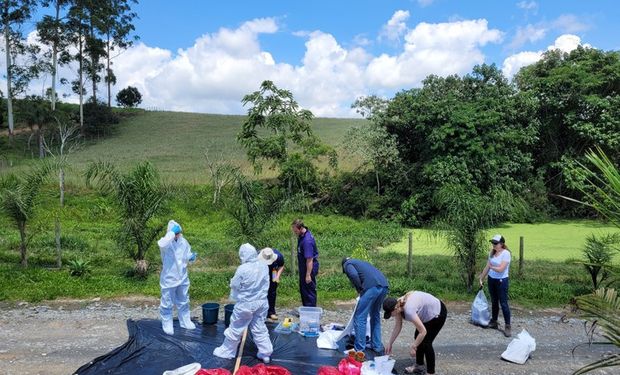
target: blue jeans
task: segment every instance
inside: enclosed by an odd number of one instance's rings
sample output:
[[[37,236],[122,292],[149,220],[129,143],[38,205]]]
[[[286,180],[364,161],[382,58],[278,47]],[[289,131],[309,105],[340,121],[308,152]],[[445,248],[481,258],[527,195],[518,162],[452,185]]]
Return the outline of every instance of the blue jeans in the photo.
[[[499,305],[501,305],[502,312],[504,317],[505,324],[510,326],[511,322],[511,314],[510,309],[508,304],[508,300],[509,278],[507,277],[503,279],[496,279],[489,276],[488,279],[488,284],[492,305],[492,321],[497,321],[499,313]]]
[[[366,330],[367,316],[370,315],[371,335],[371,347],[374,351],[382,353],[384,349],[381,338],[381,311],[383,302],[388,292],[388,288],[377,286],[367,290],[361,295],[353,317],[353,321],[355,332],[354,350],[359,351],[363,351],[366,347]]]

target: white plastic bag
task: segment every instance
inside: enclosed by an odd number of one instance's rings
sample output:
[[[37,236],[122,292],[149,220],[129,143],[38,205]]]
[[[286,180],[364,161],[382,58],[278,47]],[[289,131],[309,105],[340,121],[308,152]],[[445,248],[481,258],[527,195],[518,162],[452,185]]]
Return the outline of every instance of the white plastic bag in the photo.
[[[471,317],[472,323],[480,326],[487,327],[490,321],[491,315],[490,317],[489,305],[483,290],[480,289],[475,298],[472,305],[471,312]]]
[[[193,375],[201,369],[201,364],[196,362],[178,368],[173,370],[164,371],[162,375]]]
[[[527,360],[532,352],[536,349],[536,343],[534,338],[524,329],[519,333],[518,337],[512,340],[509,344],[506,350],[502,353],[501,358],[502,358],[508,361],[520,364],[524,364]]]

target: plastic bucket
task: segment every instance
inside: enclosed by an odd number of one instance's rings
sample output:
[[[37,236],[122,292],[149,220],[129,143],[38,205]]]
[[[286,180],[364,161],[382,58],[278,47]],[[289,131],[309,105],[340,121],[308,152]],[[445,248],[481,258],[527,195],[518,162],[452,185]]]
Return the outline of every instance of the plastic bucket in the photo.
[[[218,320],[219,308],[220,305],[217,303],[206,303],[202,305],[203,320],[203,324],[216,324]]]
[[[224,310],[225,308],[225,317],[224,322],[225,320],[225,326],[228,327],[230,323],[230,318],[233,312],[235,304],[226,304]]]

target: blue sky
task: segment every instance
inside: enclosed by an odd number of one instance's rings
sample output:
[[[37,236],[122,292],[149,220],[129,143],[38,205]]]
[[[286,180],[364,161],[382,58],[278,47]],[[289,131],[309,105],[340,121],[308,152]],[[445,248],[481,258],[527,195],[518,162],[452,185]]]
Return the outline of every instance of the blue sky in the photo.
[[[240,102],[244,95],[258,88],[262,80],[271,78],[279,87],[291,90],[302,107],[312,110],[317,116],[347,117],[355,115],[350,106],[357,96],[375,94],[389,98],[397,91],[419,86],[426,75],[466,74],[478,63],[496,63],[509,78],[521,67],[536,62],[544,51],[554,47],[569,51],[580,44],[606,50],[620,50],[620,35],[616,24],[620,18],[620,4],[612,0],[537,1],[533,0],[499,1],[449,0],[267,1],[142,0],[135,8],[139,18],[135,23],[140,40],[135,46],[115,59],[115,71],[118,78],[117,90],[130,85],[137,86],[144,96],[143,107],[209,113],[246,113]]]

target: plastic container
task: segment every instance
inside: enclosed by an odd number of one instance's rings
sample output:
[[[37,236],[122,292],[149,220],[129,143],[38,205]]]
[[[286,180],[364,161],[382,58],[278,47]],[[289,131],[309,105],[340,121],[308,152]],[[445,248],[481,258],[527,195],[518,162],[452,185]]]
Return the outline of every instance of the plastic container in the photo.
[[[230,323],[230,318],[233,312],[235,304],[227,304],[226,306],[225,304],[224,311],[225,315],[224,318],[225,326],[228,327]]]
[[[323,310],[319,307],[307,307],[303,306],[298,308],[300,321],[299,325],[299,329],[300,333],[306,336],[310,336],[317,335],[320,331],[320,320]]]
[[[203,324],[216,324],[218,320],[219,310],[220,305],[217,303],[206,303],[202,305],[203,319]]]

